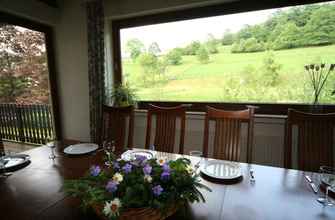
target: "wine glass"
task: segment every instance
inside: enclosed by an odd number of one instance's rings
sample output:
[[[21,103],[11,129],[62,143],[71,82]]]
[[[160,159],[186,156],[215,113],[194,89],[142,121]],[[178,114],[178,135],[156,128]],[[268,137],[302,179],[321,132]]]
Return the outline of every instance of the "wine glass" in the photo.
[[[103,146],[102,146],[106,155],[107,155],[108,160],[108,164],[111,165],[112,159],[112,155],[115,151],[115,148],[114,141],[108,142],[110,141],[103,141]]]
[[[190,158],[190,160],[195,162],[194,168],[195,168],[196,171],[200,166],[201,160],[202,162],[203,155],[201,151],[193,150],[189,152]]]
[[[329,190],[334,189],[335,189],[335,168],[330,167],[326,166],[321,166],[319,172],[320,172],[319,176],[320,180],[320,184],[323,184],[325,187],[325,192],[326,190],[325,196],[321,197],[320,197],[316,200],[323,205],[326,206],[331,206],[335,205],[335,203],[329,199],[328,193],[329,195]]]
[[[57,156],[56,157],[55,151],[56,145],[55,140],[51,139],[46,139],[46,146],[50,148],[51,150],[51,154],[49,155],[49,159],[50,159],[54,160]]]

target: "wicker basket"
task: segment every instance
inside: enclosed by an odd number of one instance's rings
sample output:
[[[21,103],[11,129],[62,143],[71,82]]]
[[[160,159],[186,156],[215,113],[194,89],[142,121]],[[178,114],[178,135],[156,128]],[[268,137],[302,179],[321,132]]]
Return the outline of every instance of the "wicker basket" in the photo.
[[[129,209],[121,214],[118,219],[119,220],[163,220],[167,218],[176,213],[177,209],[178,208],[174,207],[168,210],[164,216],[158,210],[151,208],[137,208]],[[99,217],[102,220],[108,220],[108,218],[102,213],[103,207],[98,205],[94,205],[93,208],[95,212]]]

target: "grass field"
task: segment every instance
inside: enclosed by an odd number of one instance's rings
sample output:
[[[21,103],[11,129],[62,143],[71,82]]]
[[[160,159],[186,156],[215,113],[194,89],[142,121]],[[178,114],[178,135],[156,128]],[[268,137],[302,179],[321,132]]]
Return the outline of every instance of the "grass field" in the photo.
[[[139,100],[145,100],[150,101],[154,100],[167,101],[212,101],[217,102],[221,101],[238,102],[256,102],[279,103],[307,103],[312,101],[312,92],[306,72],[304,70],[304,65],[318,62],[335,63],[335,45],[329,46],[303,48],[287,50],[274,51],[275,62],[280,64],[279,77],[279,83],[275,86],[264,86],[261,76],[262,67],[264,58],[267,52],[230,54],[230,46],[220,46],[218,54],[214,54],[210,56],[210,63],[201,65],[195,56],[183,56],[182,64],[174,66],[168,66],[165,74],[161,77],[156,76],[155,80],[148,85],[144,85],[143,80],[143,70],[139,64],[128,59],[123,59],[123,73],[130,86],[135,89]],[[335,98],[330,95],[331,91],[335,86],[335,74],[333,74],[327,82],[324,94],[320,101],[324,103],[333,103]]]

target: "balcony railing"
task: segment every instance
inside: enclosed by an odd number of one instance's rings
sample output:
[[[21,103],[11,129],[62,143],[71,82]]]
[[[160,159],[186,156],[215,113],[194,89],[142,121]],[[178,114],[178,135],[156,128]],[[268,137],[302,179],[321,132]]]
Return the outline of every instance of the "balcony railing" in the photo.
[[[53,139],[54,135],[52,119],[51,109],[49,105],[30,105],[8,104],[0,104],[0,132],[3,139],[7,140],[30,143],[40,144],[44,144],[48,140]]]

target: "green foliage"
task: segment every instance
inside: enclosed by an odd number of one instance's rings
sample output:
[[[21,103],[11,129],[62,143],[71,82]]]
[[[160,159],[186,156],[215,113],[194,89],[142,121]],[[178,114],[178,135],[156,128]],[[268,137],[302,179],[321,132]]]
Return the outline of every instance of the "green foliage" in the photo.
[[[100,205],[104,206],[106,202],[112,201],[116,199],[120,199],[121,205],[113,215],[107,216],[111,219],[116,219],[124,211],[130,208],[142,208],[149,207],[159,209],[163,214],[172,206],[179,206],[188,203],[201,202],[205,202],[204,195],[198,190],[202,188],[206,190],[211,191],[208,187],[200,183],[199,175],[194,172],[188,159],[182,158],[165,162],[164,166],[169,168],[169,178],[165,179],[162,178],[162,173],[166,171],[162,164],[156,159],[145,160],[137,158],[130,161],[121,160],[114,160],[111,167],[106,167],[93,176],[90,172],[78,180],[66,180],[63,188],[67,195],[79,198],[82,202],[83,208],[86,209],[95,205]],[[149,165],[152,169],[150,175],[151,181],[146,180],[143,168]],[[109,191],[107,186],[110,181],[116,181],[117,185],[115,191]],[[164,190],[159,194],[155,194],[153,188],[159,185]],[[131,165],[131,171],[126,173],[124,169],[121,169],[126,165]],[[122,180],[114,178],[118,175],[122,177]],[[114,164],[118,164],[120,168],[115,167]]]
[[[161,77],[165,72],[166,68],[166,64],[167,65],[165,61],[161,61],[158,57],[150,53],[144,53],[139,56],[138,60],[142,70],[142,76],[143,84],[148,87],[149,83],[155,83],[157,79],[157,77]]]
[[[273,44],[272,48],[275,50],[286,49],[290,49],[298,47],[302,45],[301,40],[302,31],[292,22],[291,22],[289,23],[288,23],[283,26],[277,26],[277,28],[281,31],[277,31],[280,33],[276,38]]]
[[[161,50],[157,42],[152,42],[154,43],[151,43],[148,49],[148,53],[150,53],[156,56],[160,53],[161,53]]]
[[[231,49],[232,54],[233,53],[250,52],[256,52],[263,51],[265,50],[265,46],[264,43],[260,42],[257,41],[257,39],[252,37],[253,38],[249,38],[246,40],[241,39],[238,43],[234,43]]]
[[[234,42],[234,34],[232,33],[231,32],[228,28],[227,31],[226,29],[221,40],[221,44],[224,45],[232,45]]]
[[[262,80],[266,86],[270,86],[274,87],[274,86],[278,85],[279,82],[281,65],[277,63],[276,63],[274,54],[272,51],[268,51],[265,55],[263,62],[262,68],[263,72]]]
[[[0,75],[0,97],[2,97],[0,100],[1,100],[5,103],[13,103],[16,101],[16,97],[17,97],[24,93],[29,84],[29,80],[25,77],[21,76],[17,76],[16,77],[14,73],[8,73],[10,74],[6,74]]]
[[[205,45],[207,49],[207,51],[211,54],[213,54],[218,53],[218,49],[217,48],[218,44],[218,40],[216,39],[215,38],[212,34],[208,34],[208,37],[206,43],[205,41]]]
[[[136,95],[134,90],[130,88],[131,87],[127,84],[125,84],[123,85],[122,84],[115,86],[112,90],[110,99],[111,99],[113,106],[121,107],[126,106],[132,105],[136,104]]]
[[[182,52],[179,47],[179,49],[177,48],[175,48],[173,49],[166,54],[165,59],[168,65],[178,65],[182,63]]]
[[[190,42],[192,43],[188,45],[184,48],[184,52],[183,55],[196,55],[197,53],[197,52],[201,46],[201,43],[198,41],[192,41],[194,42]]]
[[[126,49],[129,54],[130,52],[130,56],[134,62],[140,55],[144,50],[144,45],[139,39],[133,38],[135,39],[130,39],[126,44]]]
[[[198,50],[196,56],[197,54],[197,58],[200,63],[205,64],[209,62],[209,54],[207,50],[204,46],[201,46]]]
[[[335,5],[331,3],[329,4],[315,5],[311,5],[296,7],[283,11],[279,10],[272,15],[267,21],[261,24],[253,25],[247,25],[236,34],[236,38],[231,52],[255,52],[253,49],[248,50],[244,44],[251,38],[254,43],[256,41],[261,44],[270,45],[270,48],[276,50],[287,49],[310,46],[326,45],[335,43]],[[261,45],[255,46],[253,42],[252,46],[258,49],[262,48],[262,50],[255,50],[258,51],[262,51],[265,49],[269,49]]]

